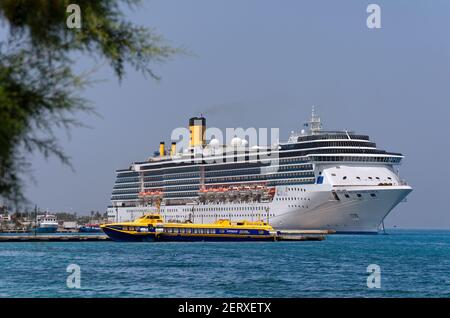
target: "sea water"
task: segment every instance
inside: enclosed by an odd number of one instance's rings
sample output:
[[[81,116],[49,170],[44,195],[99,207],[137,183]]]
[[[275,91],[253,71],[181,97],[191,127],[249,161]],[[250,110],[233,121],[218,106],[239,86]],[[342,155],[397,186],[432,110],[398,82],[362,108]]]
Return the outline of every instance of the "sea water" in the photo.
[[[0,243],[0,297],[450,297],[450,231],[390,230],[388,235],[329,235],[325,241],[297,242],[272,242],[222,243],[201,242],[191,243],[127,243],[105,242],[46,242]],[[72,263],[79,267],[80,289],[66,282],[74,275]],[[372,274],[367,268],[372,264],[379,267],[379,284],[373,284]]]

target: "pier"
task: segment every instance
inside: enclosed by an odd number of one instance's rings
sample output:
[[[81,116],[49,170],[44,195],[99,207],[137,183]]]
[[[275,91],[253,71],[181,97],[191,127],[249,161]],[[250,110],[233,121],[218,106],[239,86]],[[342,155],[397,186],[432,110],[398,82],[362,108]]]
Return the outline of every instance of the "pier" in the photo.
[[[3,242],[83,242],[104,241],[110,241],[109,237],[105,235],[35,235],[37,236],[31,235],[13,235],[9,236],[0,236],[0,243]]]
[[[35,235],[29,234],[31,235],[0,235],[0,243],[5,242],[83,242],[106,241],[112,241],[108,236],[103,234],[97,235],[87,235],[83,234],[73,235],[57,235],[59,234],[49,235],[41,234]],[[276,241],[321,241],[325,240],[327,235],[336,233],[334,231],[328,230],[281,230],[276,238]]]

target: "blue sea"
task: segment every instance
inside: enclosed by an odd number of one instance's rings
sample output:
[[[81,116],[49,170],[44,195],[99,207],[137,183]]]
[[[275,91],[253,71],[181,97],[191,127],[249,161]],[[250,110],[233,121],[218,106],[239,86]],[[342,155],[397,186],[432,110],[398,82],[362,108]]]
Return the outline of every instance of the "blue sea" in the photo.
[[[329,235],[325,241],[299,242],[213,243],[126,243],[104,242],[62,242],[0,243],[0,297],[450,297],[450,231],[389,230],[387,235]],[[68,276],[67,267],[71,264],[79,265],[80,272],[80,288],[68,288],[66,282]],[[368,288],[367,279],[369,275],[366,268],[371,264],[379,265],[381,288]]]

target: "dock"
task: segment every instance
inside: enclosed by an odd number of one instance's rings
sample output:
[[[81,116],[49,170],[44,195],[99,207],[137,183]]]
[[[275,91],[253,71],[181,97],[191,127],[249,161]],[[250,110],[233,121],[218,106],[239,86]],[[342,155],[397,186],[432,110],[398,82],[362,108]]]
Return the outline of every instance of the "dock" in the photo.
[[[83,242],[104,241],[108,241],[111,239],[106,235],[35,235],[37,236],[31,235],[24,235],[20,236],[13,235],[9,236],[0,236],[0,243],[3,242]]]
[[[5,242],[83,242],[106,241],[112,240],[108,236],[103,234],[99,235],[86,234],[70,235],[60,235],[56,234],[50,235],[41,234],[35,235],[0,235],[0,243]],[[325,240],[327,235],[335,233],[334,231],[328,230],[279,230],[275,241],[321,241]]]

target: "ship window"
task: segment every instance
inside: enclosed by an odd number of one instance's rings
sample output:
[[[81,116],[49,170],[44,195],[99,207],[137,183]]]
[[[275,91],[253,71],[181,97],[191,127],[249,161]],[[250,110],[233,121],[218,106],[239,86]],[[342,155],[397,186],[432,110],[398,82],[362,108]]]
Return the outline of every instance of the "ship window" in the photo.
[[[344,197],[349,198],[349,195],[347,194],[344,195],[346,196]]]
[[[355,177],[359,180],[360,180],[360,177],[359,176]]]
[[[369,194],[372,196],[370,197],[376,197],[376,194],[374,193]]]
[[[362,195],[358,193],[357,196],[357,197],[361,197]]]
[[[347,176],[345,176],[344,175],[343,180],[346,180],[347,178]]]

